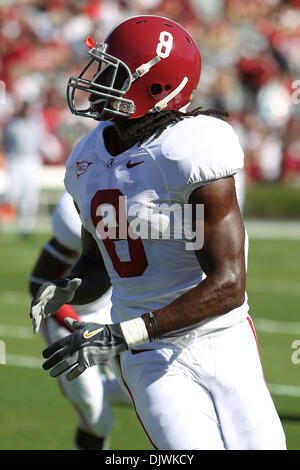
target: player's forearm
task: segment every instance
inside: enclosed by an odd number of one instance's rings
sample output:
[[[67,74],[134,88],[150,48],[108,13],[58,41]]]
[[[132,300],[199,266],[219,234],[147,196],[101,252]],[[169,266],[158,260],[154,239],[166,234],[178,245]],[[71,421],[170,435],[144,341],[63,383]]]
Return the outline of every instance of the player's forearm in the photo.
[[[243,222],[237,202],[233,178],[227,178],[210,185],[209,184],[198,188],[190,195],[189,202],[195,209],[198,204],[203,204],[205,208],[203,229],[204,243],[201,250],[195,250],[195,255],[207,276],[204,281],[175,300],[170,304],[154,312],[159,334],[162,335],[196,325],[202,321],[217,315],[224,315],[243,304],[245,297],[246,278],[245,259],[245,231]],[[197,220],[193,218],[193,226],[196,227]]]
[[[204,320],[217,315],[225,314],[238,307],[243,304],[245,297],[245,275],[238,276],[234,275],[224,277],[212,276],[207,277],[204,281],[166,306],[153,312],[154,313],[159,335],[163,335],[174,332],[177,330],[195,325]],[[148,330],[152,335],[152,330],[151,325],[148,319],[148,314],[143,316]]]
[[[76,291],[71,303],[79,305],[86,304],[95,301],[109,289],[110,285],[110,280],[105,268],[88,258],[82,255],[69,273],[64,276],[70,279],[76,278],[80,278],[83,282]]]
[[[64,277],[78,258],[78,254],[74,251],[67,249],[61,245],[53,238],[45,244],[29,276],[29,290],[32,296],[35,297],[40,287],[44,282],[51,281]]]

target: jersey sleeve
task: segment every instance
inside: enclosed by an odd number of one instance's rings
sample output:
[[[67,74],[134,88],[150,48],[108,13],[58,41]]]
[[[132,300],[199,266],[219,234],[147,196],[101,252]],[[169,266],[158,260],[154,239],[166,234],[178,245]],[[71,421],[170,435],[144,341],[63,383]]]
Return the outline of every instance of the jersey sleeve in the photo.
[[[72,197],[66,192],[61,198],[58,203],[52,215],[52,222],[53,234],[60,244],[69,249],[79,252],[81,251],[81,221],[77,212],[74,205]]]
[[[79,197],[78,193],[78,189],[80,186],[78,178],[84,172],[84,168],[87,168],[88,164],[96,158],[96,151],[98,143],[98,139],[101,134],[101,128],[105,127],[110,124],[107,122],[100,122],[97,127],[79,141],[79,142],[75,147],[67,160],[65,167],[66,168],[64,180],[64,184],[67,192],[71,195],[73,199],[79,206],[78,201]]]
[[[198,187],[229,176],[234,175],[243,168],[244,160],[244,155],[237,136],[232,127],[227,122],[216,118],[201,115],[194,118],[188,118],[174,127],[172,132],[164,139],[162,146],[162,157],[160,164],[171,193],[174,191],[179,192],[184,202],[187,202],[192,191]]]
[[[75,147],[68,158],[65,166],[66,170],[65,172],[64,183],[67,193],[69,193],[76,202],[77,200],[77,181],[76,166],[76,162],[82,160],[82,156],[85,152],[85,150],[88,146],[88,142],[90,139],[90,134],[86,135]]]

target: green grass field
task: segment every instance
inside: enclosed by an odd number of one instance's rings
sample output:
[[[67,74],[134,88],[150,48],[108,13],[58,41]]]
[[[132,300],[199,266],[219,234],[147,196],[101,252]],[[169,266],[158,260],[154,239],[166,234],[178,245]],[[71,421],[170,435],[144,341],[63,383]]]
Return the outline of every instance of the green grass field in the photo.
[[[35,235],[31,240],[20,240],[17,235],[0,234],[0,312],[0,346],[5,346],[7,363],[0,365],[0,449],[15,450],[42,449],[73,449],[73,435],[77,420],[70,403],[60,394],[56,381],[38,367],[44,345],[40,337],[30,334],[31,326],[29,315],[30,296],[27,292],[27,277],[43,242],[49,239],[47,235]],[[293,350],[292,343],[296,340],[300,340],[300,319],[299,302],[300,290],[299,277],[300,242],[291,240],[251,240],[250,245],[248,273],[248,293],[251,309],[250,313],[256,326],[260,351],[266,379],[286,432],[288,449],[300,449],[300,365],[293,364],[292,359]],[[130,406],[112,402],[116,420],[114,432],[111,437],[110,448],[116,450],[150,450],[151,446],[144,434],[133,410]]]

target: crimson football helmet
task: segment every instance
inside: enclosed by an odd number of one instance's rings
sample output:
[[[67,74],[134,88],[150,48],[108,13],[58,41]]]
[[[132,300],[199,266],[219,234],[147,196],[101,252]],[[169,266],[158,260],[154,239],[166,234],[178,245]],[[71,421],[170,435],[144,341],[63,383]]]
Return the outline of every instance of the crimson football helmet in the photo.
[[[120,116],[130,118],[139,118],[150,112],[159,112],[163,110],[180,110],[188,105],[199,81],[201,68],[201,57],[196,43],[187,31],[176,23],[164,17],[146,15],[133,17],[122,22],[109,33],[103,43],[95,42],[89,37],[85,42],[89,49],[88,54],[91,60],[78,76],[70,78],[67,87],[67,98],[70,109],[73,114],[93,118],[98,120]],[[79,90],[89,93],[89,104],[83,109],[78,109],[76,101],[76,94]],[[96,68],[90,77],[88,75],[96,64]]]

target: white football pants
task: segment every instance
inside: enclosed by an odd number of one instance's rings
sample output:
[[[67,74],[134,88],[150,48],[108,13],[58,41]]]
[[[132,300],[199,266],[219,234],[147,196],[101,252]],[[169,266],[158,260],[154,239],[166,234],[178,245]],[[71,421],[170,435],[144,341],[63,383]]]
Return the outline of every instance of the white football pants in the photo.
[[[124,352],[114,360],[114,370],[120,382],[130,393],[139,419],[153,447],[162,450],[243,450],[269,450],[286,449],[285,436],[280,421],[264,379],[253,325],[250,316],[242,322],[223,331],[197,337],[183,349],[169,343],[149,343],[134,347],[137,352]]]

